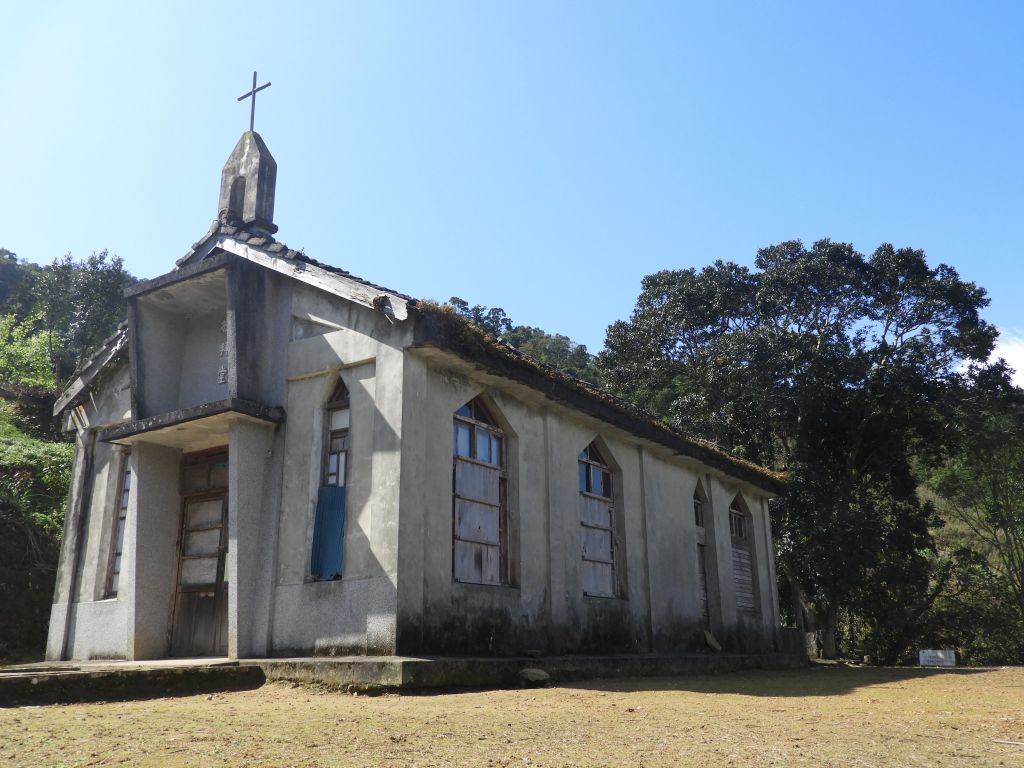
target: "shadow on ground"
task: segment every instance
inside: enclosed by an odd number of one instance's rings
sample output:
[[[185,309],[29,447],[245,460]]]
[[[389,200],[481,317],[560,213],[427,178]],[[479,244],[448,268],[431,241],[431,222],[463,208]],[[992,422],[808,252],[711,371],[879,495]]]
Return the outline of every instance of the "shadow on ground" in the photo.
[[[801,697],[841,695],[863,687],[897,685],[910,680],[941,676],[968,676],[991,671],[986,668],[957,668],[953,669],[872,667],[831,663],[812,663],[806,669],[775,671],[756,670],[724,673],[715,675],[606,679],[557,684],[562,687],[621,692],[681,691],[731,694],[764,697]]]

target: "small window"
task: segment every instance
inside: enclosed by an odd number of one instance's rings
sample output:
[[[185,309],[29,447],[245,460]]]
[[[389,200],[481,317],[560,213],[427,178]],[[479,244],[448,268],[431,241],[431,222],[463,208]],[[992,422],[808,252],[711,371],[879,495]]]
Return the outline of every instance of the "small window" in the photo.
[[[504,435],[484,406],[475,399],[455,412],[453,427],[453,453],[456,457],[469,458],[487,464],[500,467],[504,465]]]
[[[333,393],[332,398],[327,407],[327,437],[323,473],[323,484],[327,486],[337,486],[342,487],[346,485],[347,462],[349,446],[350,413],[348,393],[343,384],[339,382],[339,388]]]
[[[747,531],[746,518],[742,511],[737,506],[730,507],[730,534],[734,539],[745,540],[747,537]]]
[[[349,449],[351,418],[348,390],[340,379],[325,408],[325,431],[321,486],[318,492],[312,547],[311,572],[314,580],[329,580],[342,578],[343,558],[347,478],[349,470]]]
[[[498,585],[510,582],[508,558],[508,514],[505,434],[481,399],[476,398],[455,411],[453,417],[453,580],[461,582]]]
[[[616,593],[615,576],[615,549],[616,543],[614,506],[612,502],[612,470],[596,445],[592,443],[578,455],[578,476],[580,500],[581,552],[583,567],[583,594],[604,597],[614,597]]]
[[[693,504],[695,524],[698,528],[705,528],[704,517],[703,500],[695,493],[693,499]]]
[[[116,501],[117,516],[114,528],[105,594],[109,598],[116,597],[118,593],[122,561],[124,536],[132,478],[132,474],[129,464],[129,455],[126,451],[122,456],[120,465],[119,486]]]

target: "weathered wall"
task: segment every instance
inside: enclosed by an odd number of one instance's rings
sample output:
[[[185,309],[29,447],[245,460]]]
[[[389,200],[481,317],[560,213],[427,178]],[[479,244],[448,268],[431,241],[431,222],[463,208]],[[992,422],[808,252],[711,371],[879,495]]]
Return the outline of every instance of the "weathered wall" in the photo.
[[[127,605],[128,659],[153,659],[165,657],[169,650],[169,634],[176,584],[178,560],[177,542],[181,512],[181,499],[179,495],[181,452],[174,448],[146,443],[134,445],[131,457],[132,470],[135,478],[130,495],[124,546],[124,571],[129,574],[121,591]]]
[[[76,443],[72,468],[72,478],[47,643],[46,658],[54,661],[65,655],[71,658],[103,658],[125,656],[127,644],[125,605],[123,600],[116,598],[104,599],[111,547],[117,511],[121,453],[112,446],[94,441],[95,427],[122,421],[131,412],[127,364],[121,363],[106,374],[96,395],[85,404],[75,409]]]
[[[292,290],[290,339],[287,343],[286,422],[271,645],[274,653],[394,653],[397,569],[397,525],[402,413],[402,347],[410,333],[406,324],[391,322],[381,314],[299,285]],[[340,375],[350,393],[351,421],[343,579],[317,583],[310,577],[310,555],[325,436],[324,407]]]
[[[755,554],[761,610],[753,617],[735,615],[727,505],[742,487],[692,461],[638,441],[548,401],[512,383],[474,372],[436,352],[419,352],[406,357],[399,584],[399,651],[403,653],[476,653],[658,651],[700,650],[704,644],[698,597],[697,538],[692,499],[701,472],[712,499],[706,506],[708,546],[718,549],[708,561],[716,588],[709,590],[713,629],[723,635],[729,647],[772,649],[778,619],[761,492],[746,485],[741,489],[754,517]],[[513,565],[512,584],[497,586],[456,583],[452,577],[452,413],[480,393],[487,398],[506,432],[509,499],[509,550]],[[619,537],[615,556],[619,596],[608,598],[583,595],[577,456],[595,438],[614,469],[613,485]]]
[[[707,498],[705,509],[711,628],[730,650],[770,650],[777,639],[778,615],[771,534],[763,492],[554,402],[512,381],[496,378],[439,350],[410,350],[412,321],[402,321],[247,264],[234,264],[226,285],[206,276],[197,283],[208,309],[177,325],[169,308],[191,306],[188,285],[173,288],[164,306],[142,307],[137,343],[153,344],[144,371],[151,414],[232,395],[286,409],[282,426],[235,423],[223,433],[231,451],[228,554],[230,651],[231,655],[381,653],[514,654],[532,650],[551,652],[633,652],[694,650],[703,647],[692,498],[699,481]],[[120,455],[82,430],[76,455],[68,524],[51,621],[48,655],[154,657],[166,654],[178,552],[180,450],[143,442],[130,457],[137,472],[129,504],[120,595],[103,601],[116,508]],[[506,434],[511,582],[500,587],[459,583],[452,579],[452,415],[457,408],[481,393],[488,399]],[[350,392],[351,423],[343,578],[317,583],[310,576],[311,546],[326,432],[323,409],[340,376]],[[616,598],[583,595],[577,456],[594,439],[614,468]],[[758,611],[736,612],[727,508],[738,492],[750,513]],[[99,383],[92,401],[76,410],[83,427],[124,420],[130,407],[126,365]],[[226,383],[211,387],[209,373],[227,357]],[[216,308],[225,295],[224,320]]]
[[[222,400],[228,396],[227,377],[227,353],[225,316],[222,311],[189,317],[183,321],[180,366],[180,382],[178,387],[177,408],[184,408]]]

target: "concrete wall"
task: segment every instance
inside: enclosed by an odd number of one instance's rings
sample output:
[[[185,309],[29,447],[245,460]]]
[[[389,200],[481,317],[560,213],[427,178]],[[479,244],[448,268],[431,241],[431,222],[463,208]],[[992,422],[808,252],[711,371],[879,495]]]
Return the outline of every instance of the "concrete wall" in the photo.
[[[129,574],[122,592],[127,605],[128,659],[152,659],[165,657],[169,651],[169,641],[178,563],[177,543],[181,511],[181,500],[179,496],[181,453],[178,449],[145,443],[135,445],[131,455],[132,469],[135,479],[130,496],[125,538],[124,570]]]
[[[271,642],[273,653],[394,653],[395,641],[398,500],[402,418],[402,346],[409,336],[408,326],[390,323],[383,315],[302,286],[292,288],[289,329],[300,328],[286,344],[285,408],[288,415],[284,429],[282,481]],[[338,581],[314,582],[310,574],[311,545],[325,434],[324,409],[340,375],[350,393],[351,422],[343,577]]]
[[[123,598],[124,590],[115,598],[104,598],[118,503],[119,479],[124,454],[113,447],[95,440],[96,427],[124,420],[130,413],[129,377],[127,365],[123,363],[113,367],[104,377],[95,396],[72,413],[76,440],[61,556],[59,561],[45,658],[123,658],[127,652],[126,605]]]
[[[182,336],[177,408],[184,408],[222,400],[228,397],[227,372],[228,365],[225,316],[223,312],[216,312],[191,317],[185,320],[182,329]]]
[[[700,476],[711,500],[706,506],[709,559],[712,627],[731,649],[773,649],[778,616],[763,493],[749,486],[741,487],[720,474],[574,413],[508,381],[495,379],[435,352],[408,354],[405,369],[399,587],[399,649],[400,653],[511,654],[534,650],[553,652],[629,652],[697,650],[705,646],[698,598],[697,537],[692,500]],[[452,412],[481,393],[487,399],[506,432],[509,499],[509,550],[512,561],[512,583],[498,586],[457,583],[452,577]],[[618,536],[615,556],[618,592],[615,598],[586,596],[582,587],[577,456],[594,439],[612,466]],[[741,490],[752,515],[760,610],[754,617],[736,615],[727,516],[729,503]]]
[[[564,407],[509,380],[495,378],[439,350],[410,350],[412,321],[395,321],[384,314],[245,264],[227,276],[225,311],[196,312],[182,325],[167,308],[190,306],[188,289],[176,287],[164,307],[137,305],[137,344],[151,345],[145,355],[146,416],[231,395],[284,407],[287,419],[279,426],[238,421],[225,428],[224,443],[230,443],[229,548],[229,653],[236,657],[311,653],[512,654],[533,650],[551,652],[634,652],[692,650],[703,647],[692,498],[699,481],[708,499],[705,508],[711,627],[728,649],[767,650],[777,641],[778,614],[771,533],[763,492]],[[117,422],[129,416],[128,372],[123,364],[97,386],[93,401],[76,409],[79,431],[65,539],[52,616],[47,656],[155,658],[167,654],[178,554],[180,450],[143,442],[130,455],[136,477],[129,503],[120,595],[104,601],[121,458],[114,447],[95,443],[89,426]],[[478,394],[487,399],[506,434],[511,582],[497,587],[456,582],[452,578],[452,414]],[[311,580],[310,556],[325,437],[324,407],[340,376],[350,392],[351,424],[343,577],[326,583]],[[616,527],[616,597],[583,595],[577,455],[594,440],[612,465]],[[734,599],[727,507],[739,492],[750,514],[759,611],[739,615]],[[204,283],[207,306],[216,309],[221,285],[211,278]],[[228,359],[226,382],[212,385],[208,373],[220,370]]]
[[[184,347],[183,319],[179,315],[139,301],[129,321],[134,320],[135,347],[138,351],[136,364],[138,385],[137,398],[140,418],[170,412],[178,409]]]

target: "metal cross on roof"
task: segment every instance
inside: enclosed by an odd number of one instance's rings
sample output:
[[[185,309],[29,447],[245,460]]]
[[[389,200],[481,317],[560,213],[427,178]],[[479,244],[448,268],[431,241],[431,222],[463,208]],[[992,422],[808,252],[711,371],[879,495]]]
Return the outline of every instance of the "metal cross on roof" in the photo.
[[[251,98],[250,125],[250,131],[254,131],[254,120],[256,93],[270,86],[270,82],[257,87],[257,74],[254,70],[252,89],[238,98],[237,101],[241,101],[247,98]]]

